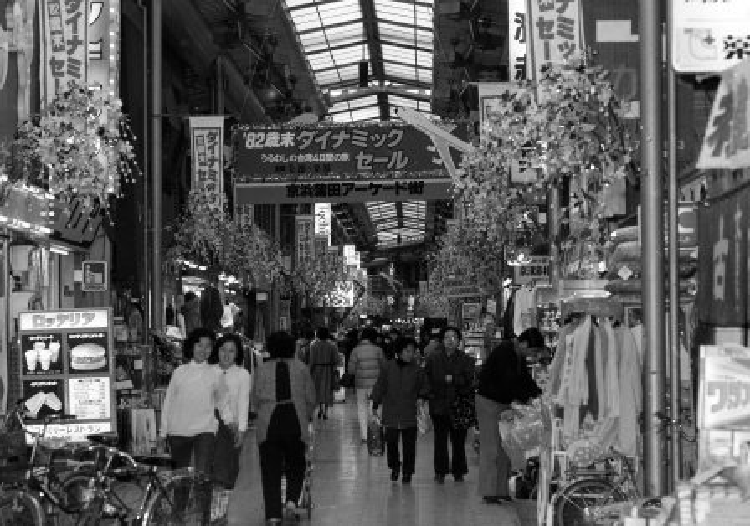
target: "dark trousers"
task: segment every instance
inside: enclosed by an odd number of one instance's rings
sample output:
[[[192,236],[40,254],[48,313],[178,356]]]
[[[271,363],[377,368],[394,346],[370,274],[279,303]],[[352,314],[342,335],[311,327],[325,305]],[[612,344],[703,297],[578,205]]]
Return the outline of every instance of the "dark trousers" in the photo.
[[[194,436],[179,436],[169,435],[168,442],[170,448],[171,456],[176,468],[184,468],[193,465],[197,471],[210,476],[212,469],[215,447],[215,435],[212,433],[202,433]]]
[[[215,435],[211,433],[203,433],[189,437],[177,436],[167,436],[172,459],[177,469],[193,466],[199,472],[209,477],[212,471],[215,447]],[[190,492],[190,488],[180,487],[175,490],[174,500],[176,509],[183,510],[187,507]],[[211,491],[203,495],[205,500],[201,503],[201,507],[204,511],[203,524],[208,524],[210,519]]]
[[[292,404],[281,404],[275,409],[270,421],[266,440],[259,445],[261,476],[265,508],[266,519],[282,518],[281,485],[282,473],[286,475],[286,501],[296,503],[299,499],[304,479],[306,467],[305,452],[305,444],[301,439],[300,425]]]
[[[415,463],[417,432],[417,427],[402,429],[387,427],[385,431],[385,437],[387,453],[387,464],[390,469],[394,471],[402,471],[403,475],[412,475],[415,470]],[[403,450],[403,465],[399,457],[399,449],[398,442],[400,434]]]
[[[468,473],[468,469],[465,448],[465,443],[467,435],[467,429],[459,429],[452,426],[448,415],[435,415],[431,415],[434,428],[434,469],[436,475],[443,476],[450,473],[454,476],[462,476]],[[452,456],[449,460],[448,444],[449,439],[452,446]]]

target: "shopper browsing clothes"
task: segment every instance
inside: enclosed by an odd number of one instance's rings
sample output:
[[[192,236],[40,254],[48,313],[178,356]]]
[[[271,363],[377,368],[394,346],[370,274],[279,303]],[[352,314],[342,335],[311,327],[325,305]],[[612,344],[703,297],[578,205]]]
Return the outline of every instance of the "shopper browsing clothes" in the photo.
[[[508,483],[511,469],[510,459],[503,448],[498,423],[504,411],[509,410],[512,402],[527,403],[530,399],[540,395],[541,391],[531,377],[522,358],[517,355],[512,342],[506,339],[492,351],[481,369],[476,397],[476,410],[481,440],[480,451],[478,492],[486,503],[500,503],[511,500]]]
[[[447,474],[452,474],[456,482],[462,482],[468,470],[465,448],[465,443],[468,429],[472,424],[471,419],[465,419],[463,410],[473,411],[473,384],[475,361],[464,353],[460,346],[462,337],[460,330],[454,327],[446,327],[442,332],[442,348],[433,352],[426,358],[425,369],[431,390],[430,411],[434,429],[434,468],[436,481],[442,484]],[[452,454],[449,458],[448,445],[449,440],[452,447]]]
[[[354,376],[357,400],[358,416],[362,443],[367,443],[367,432],[371,391],[377,380],[381,369],[385,363],[385,357],[382,349],[374,344],[378,335],[375,329],[368,327],[362,331],[360,343],[352,352],[349,362],[348,372]]]
[[[395,347],[395,359],[386,362],[372,391],[373,411],[376,415],[378,407],[382,404],[382,423],[385,428],[385,436],[388,467],[392,470],[391,481],[397,481],[401,472],[404,485],[410,483],[415,467],[417,432],[417,398],[426,398],[429,392],[427,379],[423,371],[414,360],[417,347],[416,340],[409,338],[397,339]],[[403,451],[403,464],[400,460],[398,442],[400,435]]]
[[[213,331],[203,328],[193,329],[184,343],[183,355],[190,362],[180,366],[173,372],[162,407],[160,435],[166,439],[170,449],[172,459],[178,469],[192,465],[199,471],[207,474],[211,472],[215,447],[215,438],[218,428],[218,421],[215,413],[223,398],[218,369],[208,364],[207,360],[212,350],[215,340]]]
[[[309,355],[309,367],[315,387],[316,397],[316,401],[318,405],[318,418],[327,419],[327,415],[328,407],[333,404],[334,379],[338,361],[338,349],[336,345],[330,341],[330,334],[327,328],[323,327],[317,329],[316,334],[316,338],[310,346]]]
[[[303,363],[294,358],[295,348],[295,339],[286,332],[275,332],[268,336],[265,347],[270,354],[270,360],[258,366],[251,396],[253,407],[257,409],[256,435],[259,451],[265,513],[268,524],[280,524],[282,519],[281,484],[282,471],[286,474],[286,514],[292,516],[301,493],[306,465],[305,456],[306,444],[310,439],[310,425],[316,405],[315,388],[308,369]]]

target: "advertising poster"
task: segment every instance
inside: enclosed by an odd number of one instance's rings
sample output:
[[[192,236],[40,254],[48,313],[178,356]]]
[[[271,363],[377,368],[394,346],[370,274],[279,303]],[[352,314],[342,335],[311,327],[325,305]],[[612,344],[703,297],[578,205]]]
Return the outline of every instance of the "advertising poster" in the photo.
[[[64,384],[62,379],[45,379],[43,380],[23,380],[23,402],[24,406],[32,420],[40,420],[47,416],[51,415],[64,414]]]
[[[109,365],[107,348],[108,336],[107,332],[87,332],[85,333],[71,333],[67,334],[67,341],[69,365],[69,374],[77,374],[103,372],[109,372]]]
[[[111,386],[109,377],[92,377],[72,378],[68,380],[69,404],[69,412],[81,420],[98,420],[109,419],[111,415]]]
[[[25,334],[21,336],[22,372],[23,376],[46,375],[55,375],[62,374],[63,370],[63,361],[61,349],[61,335],[58,333],[50,334]]]

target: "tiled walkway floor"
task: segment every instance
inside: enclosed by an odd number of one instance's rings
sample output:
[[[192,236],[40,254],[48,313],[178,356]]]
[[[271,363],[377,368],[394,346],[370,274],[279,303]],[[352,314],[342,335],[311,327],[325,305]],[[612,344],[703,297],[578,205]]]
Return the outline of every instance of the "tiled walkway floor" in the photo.
[[[448,476],[444,485],[435,484],[432,466],[432,433],[420,438],[417,447],[417,471],[410,486],[390,482],[385,457],[369,457],[365,444],[361,444],[356,419],[356,406],[350,395],[346,403],[335,405],[329,412],[329,420],[317,420],[316,445],[312,486],[314,506],[311,525],[361,526],[378,525],[399,526],[521,526],[514,503],[501,506],[484,504],[476,492],[476,482],[478,458],[467,440],[467,450],[470,472],[464,483],[456,483]],[[250,432],[241,459],[241,469],[237,485],[230,501],[228,516],[230,525],[264,525],[264,516],[257,447],[254,434]],[[309,522],[304,517],[302,524]]]

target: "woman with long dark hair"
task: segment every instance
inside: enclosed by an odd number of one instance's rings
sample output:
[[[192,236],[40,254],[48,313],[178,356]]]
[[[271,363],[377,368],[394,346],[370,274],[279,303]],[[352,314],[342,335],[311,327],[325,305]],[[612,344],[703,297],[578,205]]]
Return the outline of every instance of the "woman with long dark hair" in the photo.
[[[327,328],[323,327],[317,329],[316,334],[316,338],[310,346],[309,355],[309,367],[315,387],[316,397],[316,401],[318,405],[318,418],[327,419],[327,415],[328,407],[333,404],[334,379],[336,370],[338,363],[338,348],[330,340],[330,334]]]

